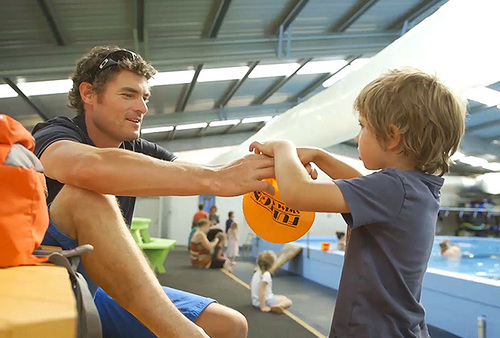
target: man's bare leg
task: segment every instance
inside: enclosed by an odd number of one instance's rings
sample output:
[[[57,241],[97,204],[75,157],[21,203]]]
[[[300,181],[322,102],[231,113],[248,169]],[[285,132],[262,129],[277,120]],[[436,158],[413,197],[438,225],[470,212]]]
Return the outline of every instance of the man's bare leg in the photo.
[[[50,210],[51,219],[58,229],[68,236],[77,240],[79,244],[90,244],[94,245],[94,251],[82,255],[82,261],[90,277],[123,307],[131,313],[155,334],[161,337],[206,337],[200,328],[187,319],[173,304],[167,296],[156,278],[147,261],[133,239],[123,219],[115,196],[103,195],[90,191],[66,185],[61,191],[51,205]]]
[[[240,312],[220,304],[216,303],[211,303],[199,316],[195,322],[197,325],[201,326],[210,337],[219,338],[246,338],[248,334],[248,324],[246,319]]]

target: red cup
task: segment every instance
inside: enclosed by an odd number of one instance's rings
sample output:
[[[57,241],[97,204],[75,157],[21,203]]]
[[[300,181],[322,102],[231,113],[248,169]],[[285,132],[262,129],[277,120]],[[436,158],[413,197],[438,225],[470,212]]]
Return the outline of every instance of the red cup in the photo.
[[[326,242],[321,242],[321,250],[324,251],[329,251],[330,247],[330,243]]]

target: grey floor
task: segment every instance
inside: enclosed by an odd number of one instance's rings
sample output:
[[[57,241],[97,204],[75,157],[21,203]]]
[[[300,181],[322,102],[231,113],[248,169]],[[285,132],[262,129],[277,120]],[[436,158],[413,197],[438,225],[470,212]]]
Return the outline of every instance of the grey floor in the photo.
[[[279,269],[273,276],[273,292],[276,294],[282,294],[288,296],[293,302],[293,306],[288,310],[306,323],[326,336],[329,334],[330,326],[334,308],[336,295],[336,291],[313,282],[306,279],[301,276],[287,272]],[[247,252],[242,252],[242,255],[234,268],[233,275],[249,285],[255,268],[255,264]],[[458,336],[452,334],[434,327],[429,327],[430,334],[432,338],[457,338]]]

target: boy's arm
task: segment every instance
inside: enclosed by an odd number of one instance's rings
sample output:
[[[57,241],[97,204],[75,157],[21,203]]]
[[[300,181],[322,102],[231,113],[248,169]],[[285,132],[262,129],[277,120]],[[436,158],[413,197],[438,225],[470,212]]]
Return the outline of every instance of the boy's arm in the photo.
[[[363,175],[359,171],[338,159],[328,152],[324,150],[319,148],[307,147],[298,147],[297,150],[298,155],[302,163],[305,164],[311,162],[315,163],[316,165],[332,179],[348,179],[358,177]]]
[[[318,182],[311,180],[307,172],[298,156],[295,146],[289,141],[272,141],[262,144],[255,142],[250,145],[250,150],[254,150],[258,153],[262,153],[269,156],[274,156],[275,160],[275,171],[281,198],[281,200],[291,208],[306,211],[325,212],[346,213],[351,212],[340,190],[336,184],[332,182]],[[324,161],[328,163],[334,163],[329,158]]]
[[[265,294],[266,288],[268,283],[264,281],[261,281],[259,285],[259,300],[260,308],[262,312],[268,312],[272,309],[270,307],[266,306],[265,299]]]
[[[60,140],[49,145],[42,155],[40,159],[45,169],[45,175],[60,182],[100,193],[124,196],[150,196],[211,194],[221,196],[233,196],[256,190],[274,192],[268,183],[260,180],[274,176],[272,159],[261,157],[246,157],[235,161],[225,166],[214,168],[182,162],[173,163],[130,151],[116,148],[98,148],[72,141]]]

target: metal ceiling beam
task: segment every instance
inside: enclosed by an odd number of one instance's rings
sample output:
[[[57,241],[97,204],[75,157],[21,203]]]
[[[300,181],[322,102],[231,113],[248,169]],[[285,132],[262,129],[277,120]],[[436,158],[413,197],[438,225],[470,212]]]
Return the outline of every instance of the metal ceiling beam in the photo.
[[[466,127],[466,132],[470,133],[473,132],[480,130],[498,126],[499,124],[500,126],[500,120],[495,120],[493,121],[488,121],[481,123],[468,127]]]
[[[178,102],[176,108],[176,112],[183,112],[188,102],[196,83],[200,73],[203,67],[203,64],[199,64],[196,68],[194,75],[191,82],[188,86],[184,91],[182,96]]]
[[[489,106],[482,104],[472,109],[468,110],[468,114],[469,118],[473,115],[481,113],[491,114],[493,115],[497,115],[498,109],[496,106]],[[500,120],[495,120],[497,121],[488,121],[484,122],[471,126],[470,127],[466,126],[466,130],[468,133],[484,129],[500,124]]]
[[[278,60],[282,58],[283,50],[283,44],[286,43],[285,52],[285,56],[288,58],[290,55],[291,46],[292,42],[292,37],[291,30],[287,31],[290,26],[303,9],[308,2],[308,0],[298,0],[293,7],[284,20],[280,25],[277,32],[279,40],[278,41],[277,56]],[[285,31],[287,35],[285,40]]]
[[[236,81],[233,85],[223,96],[215,105],[215,108],[218,108],[225,107],[232,97],[233,97],[236,92],[247,79],[250,74],[259,63],[259,61],[255,61],[250,64],[247,73],[240,79]]]
[[[291,102],[299,102],[300,100],[308,95],[321,85],[324,82],[334,75],[328,73],[320,76],[305,88],[301,91],[292,97],[291,97],[286,101]]]
[[[224,134],[229,134],[239,126],[241,125],[241,119],[239,123],[228,127],[223,133]]]
[[[218,2],[217,10],[215,17],[213,21],[207,34],[208,39],[209,38],[216,38],[218,34],[228,10],[231,3],[231,0],[222,0]],[[217,2],[214,2],[214,6],[216,6]]]
[[[412,8],[401,16],[389,24],[386,29],[390,30],[399,29],[403,26],[405,22],[410,22],[414,20],[428,10],[442,1],[443,0],[424,0],[419,3]]]
[[[479,105],[471,109],[468,109],[467,113],[469,116],[486,111],[487,110],[496,110],[500,109],[495,106],[490,106],[483,104],[479,104]]]
[[[203,136],[208,129],[209,127],[208,123],[204,128],[202,128],[196,133],[196,137],[200,137]]]
[[[360,0],[343,16],[342,16],[340,20],[334,24],[330,30],[330,32],[343,32],[346,30],[365,13],[379,1],[377,0]]]
[[[170,130],[168,137],[169,140],[173,140],[175,137],[177,130],[175,129],[171,131]]]
[[[298,71],[304,67],[308,62],[312,60],[312,58],[308,58],[310,59],[305,60],[300,63],[300,65],[291,75],[282,77],[282,78],[276,81],[269,87],[258,97],[252,101],[251,105],[260,105],[262,104],[268,99],[286,83],[295,75],[296,75]]]
[[[285,32],[305,7],[309,0],[298,0],[300,1],[296,1],[296,3],[291,10],[285,19],[278,28],[275,34],[279,34],[281,32],[279,31]]]
[[[58,46],[64,46],[65,43],[58,25],[57,22],[56,17],[48,1],[49,0],[37,0],[37,3],[43,15],[56,42]]]
[[[146,7],[145,0],[135,0],[134,4],[135,18],[135,27],[133,30],[133,34],[134,44],[136,52],[141,54],[144,59],[149,60],[149,48],[148,43],[147,32],[145,28],[145,15]]]
[[[164,67],[170,70],[175,67],[184,68],[189,65],[205,63],[236,62],[246,62],[250,60],[271,61],[276,61],[276,46],[279,37],[270,37],[255,39],[234,39],[230,38],[202,39],[158,38],[149,41],[149,47],[155,50],[155,58],[150,60],[155,67],[160,70]],[[52,80],[56,75],[66,79],[68,73],[73,73],[75,60],[81,57],[81,46],[68,45],[63,50],[51,48],[41,45],[36,45],[1,51],[0,56],[0,77],[49,75]],[[336,33],[320,36],[316,35],[294,36],[293,55],[295,59],[314,57],[330,57],[336,54],[346,55],[375,54],[401,36],[399,31],[372,33]],[[116,40],[116,45],[125,45],[130,42]]]
[[[292,97],[287,100],[287,102],[299,102],[300,100],[308,95],[321,85],[327,80],[329,79],[346,67],[350,65],[353,61],[360,57],[361,56],[358,56],[351,59],[348,62],[344,67],[340,68],[337,72],[325,74],[320,76],[301,91]]]
[[[143,0],[136,0],[135,3],[135,26],[137,33],[137,39],[139,43],[144,43],[145,37],[144,29],[145,25],[145,1]]]
[[[31,101],[29,97],[28,98],[17,85],[9,78],[3,78],[3,79],[13,90],[17,92],[17,94],[34,110],[45,122],[49,119],[46,114],[42,112],[42,110],[38,108],[35,103]]]
[[[181,124],[204,122],[209,122],[219,120],[219,109],[208,109],[210,110],[186,111],[181,114],[166,114],[146,115],[144,122],[142,126],[144,128],[163,126],[175,126]],[[276,104],[270,104],[258,106],[228,107],[225,108],[228,118],[229,119],[242,119],[248,117],[254,117],[280,114],[295,106],[297,103],[287,102]]]

